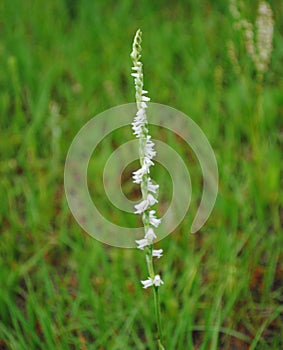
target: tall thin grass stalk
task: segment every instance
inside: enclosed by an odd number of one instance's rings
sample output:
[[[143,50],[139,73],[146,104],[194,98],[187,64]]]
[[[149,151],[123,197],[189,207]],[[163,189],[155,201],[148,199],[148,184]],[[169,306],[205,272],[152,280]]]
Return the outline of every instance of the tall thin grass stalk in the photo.
[[[145,252],[146,262],[149,276],[147,280],[141,280],[143,288],[153,287],[155,312],[157,329],[157,341],[159,350],[165,350],[163,343],[159,294],[159,287],[164,283],[158,274],[155,274],[153,262],[154,257],[160,258],[163,253],[163,249],[154,250],[153,245],[154,241],[157,237],[153,229],[160,225],[161,220],[155,216],[155,211],[150,208],[158,202],[157,198],[159,185],[155,184],[150,177],[150,167],[154,165],[152,160],[155,156],[154,144],[149,134],[147,116],[146,112],[150,98],[145,96],[148,92],[143,89],[143,70],[141,60],[141,50],[142,32],[138,30],[134,38],[131,56],[133,63],[133,73],[136,95],[137,112],[132,125],[133,133],[139,140],[139,156],[141,168],[133,173],[133,183],[140,184],[142,196],[141,202],[135,206],[135,213],[142,215],[142,220],[144,228],[144,237],[136,241],[137,247]]]

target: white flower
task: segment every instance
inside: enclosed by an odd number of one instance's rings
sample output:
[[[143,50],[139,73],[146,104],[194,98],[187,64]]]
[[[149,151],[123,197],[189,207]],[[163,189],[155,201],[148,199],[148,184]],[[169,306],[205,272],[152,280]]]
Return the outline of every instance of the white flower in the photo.
[[[143,288],[147,288],[154,285],[154,286],[158,287],[162,285],[163,284],[165,283],[161,280],[161,279],[159,275],[155,275],[154,279],[150,278],[150,277],[146,280],[140,282],[143,284]]]
[[[147,104],[143,101],[142,103],[141,101],[141,108],[146,109],[144,108],[148,108]]]
[[[149,245],[150,244],[148,240],[149,239],[143,238],[145,239],[137,240],[136,241],[137,245],[138,243],[138,247],[136,248],[143,250],[144,248],[145,247]]]
[[[144,108],[140,108],[136,114],[136,115],[132,124],[132,130],[134,131],[133,134],[138,138],[140,138],[143,133],[143,129],[145,128],[146,130],[144,131],[148,131],[147,130],[145,127],[145,125],[147,121],[146,116],[146,112]]]
[[[154,239],[158,238],[157,237],[155,234],[153,229],[151,228],[149,228],[144,238],[139,240],[136,240],[136,242],[138,246],[137,248],[142,250],[145,249],[143,248],[152,244]],[[156,256],[158,255],[154,255],[152,256]],[[156,252],[158,252],[157,249]],[[158,256],[159,257],[162,255]]]
[[[146,96],[142,95],[142,101],[149,102],[150,100],[150,98]]]
[[[152,251],[152,255],[153,257],[157,257],[159,259],[161,256],[162,258],[163,250],[164,249],[160,249],[158,250],[154,250]]]
[[[153,195],[149,194],[148,195],[146,199],[141,201],[139,204],[135,205],[135,207],[136,211],[133,213],[137,214],[140,214],[144,212],[146,210],[151,206],[158,202],[158,201]]]
[[[154,239],[158,238],[157,237],[153,229],[151,228],[150,227],[147,231],[146,236],[145,234],[145,239],[149,240],[147,241],[151,243],[152,243]]]
[[[149,210],[149,222],[152,226],[157,227],[160,225],[161,221],[161,219],[157,219],[155,215],[155,210],[151,210],[150,212]]]
[[[145,124],[147,121],[146,117],[146,113],[145,109],[142,109],[142,108],[138,110],[134,119],[134,122],[139,123]]]
[[[145,156],[151,159],[156,156],[156,151],[154,149],[154,143],[155,142],[151,141],[151,136],[149,135],[147,135],[146,143],[144,152]]]
[[[143,126],[142,124],[134,123],[132,125],[133,134],[137,137],[140,138],[143,132]]]
[[[133,172],[133,182],[139,184],[142,182],[142,179],[145,174],[149,174],[149,169],[151,165],[155,165],[154,164],[149,158],[145,157],[144,159],[143,166],[139,169],[137,171]],[[150,183],[148,180],[148,190],[149,192],[156,193],[156,191],[159,186],[160,185],[153,185],[150,179]]]
[[[153,204],[158,203],[158,201],[153,195],[149,194],[148,194],[147,198],[149,205],[150,206],[155,205]]]
[[[161,279],[159,275],[157,275],[154,277],[153,284],[158,287],[162,285],[163,284],[165,283],[161,280]]]
[[[140,214],[143,213],[146,209],[147,211],[148,205],[148,201],[146,200],[141,201],[139,204],[138,204],[134,206],[136,210],[135,211],[134,213],[136,214]]]
[[[150,278],[146,279],[148,280],[142,280],[141,283],[143,284],[143,288],[147,288],[153,285],[153,280]]]
[[[147,189],[148,191],[154,193],[152,194],[157,194],[157,189],[158,191],[159,185],[157,184],[153,184],[151,179],[149,178],[148,177],[147,185]]]
[[[143,167],[134,172],[133,173],[133,179],[134,181],[132,182],[139,184],[142,182],[142,178],[147,172],[148,174],[148,170],[147,168],[143,166]]]
[[[143,74],[141,73],[131,73],[131,77],[132,76],[139,79],[141,77],[142,77]],[[137,68],[135,69],[138,70],[138,67],[133,67],[132,69],[133,69]]]
[[[150,158],[146,157],[145,156],[143,162],[143,166],[145,166],[148,170],[150,166],[154,165],[154,164],[151,160]]]

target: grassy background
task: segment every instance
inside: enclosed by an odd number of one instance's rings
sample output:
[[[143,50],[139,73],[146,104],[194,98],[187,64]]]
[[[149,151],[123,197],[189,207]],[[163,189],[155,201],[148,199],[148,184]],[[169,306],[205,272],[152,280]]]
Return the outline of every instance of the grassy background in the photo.
[[[214,211],[205,227],[197,235],[189,235],[189,225],[194,215],[201,190],[201,174],[197,160],[180,140],[165,134],[164,139],[180,152],[190,168],[194,190],[192,206],[187,218],[174,233],[158,244],[166,251],[156,266],[166,283],[161,290],[163,320],[167,349],[271,349],[283,349],[283,201],[282,197],[283,101],[282,65],[283,55],[283,5],[281,0],[270,1],[275,20],[274,47],[270,69],[265,75],[263,93],[263,118],[259,118],[256,111],[257,97],[254,66],[245,52],[243,39],[233,29],[227,1],[180,1],[175,4],[165,1],[100,1],[80,0],[37,1],[3,0],[0,5],[1,16],[0,25],[0,103],[1,107],[0,168],[0,218],[1,222],[0,263],[0,349],[26,350],[41,349],[155,349],[153,305],[151,292],[142,290],[139,281],[147,276],[141,251],[112,248],[95,241],[81,230],[68,209],[63,186],[63,172],[66,153],[75,134],[91,117],[113,106],[133,101],[134,97],[129,55],[134,32],[140,27],[144,32],[143,57],[145,72],[145,84],[153,101],[170,105],[191,116],[206,134],[216,153],[220,173],[219,194]],[[110,205],[105,199],[101,176],[103,161],[112,147],[102,147],[91,164],[93,195],[107,214]],[[230,40],[235,44],[243,74],[237,75],[228,55],[226,43]],[[245,7],[245,15],[254,22],[258,2],[254,1]],[[170,187],[170,177],[156,165],[155,176],[163,179],[162,188]],[[133,188],[125,176],[127,196],[135,198]],[[118,144],[125,142],[122,132],[114,135]]]

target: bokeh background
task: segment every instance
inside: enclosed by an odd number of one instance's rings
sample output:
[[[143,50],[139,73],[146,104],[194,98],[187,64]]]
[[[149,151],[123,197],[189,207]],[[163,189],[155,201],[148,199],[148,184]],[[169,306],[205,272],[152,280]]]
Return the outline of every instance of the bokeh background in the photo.
[[[281,0],[270,0],[274,22],[274,37],[270,63],[260,82],[253,62],[245,48],[245,37],[234,28],[228,1],[129,1],[106,1],[76,0],[40,1],[2,0],[0,6],[0,104],[1,108],[0,167],[0,211],[1,229],[0,252],[0,349],[26,350],[41,349],[155,349],[154,312],[151,292],[143,290],[139,282],[147,276],[143,253],[134,249],[118,249],[101,244],[82,231],[70,213],[64,193],[63,178],[64,164],[69,145],[78,131],[90,118],[111,107],[135,101],[129,53],[136,28],[143,30],[143,57],[146,87],[153,102],[163,103],[186,113],[203,129],[215,151],[219,168],[219,193],[213,213],[206,225],[195,235],[190,235],[190,224],[195,214],[202,190],[201,168],[192,151],[176,135],[152,129],[162,140],[178,150],[190,170],[193,188],[193,202],[187,217],[175,232],[158,244],[166,252],[155,267],[161,274],[166,284],[161,288],[162,316],[167,349],[242,349],[281,349],[283,329],[283,200],[282,196],[283,100],[282,64],[283,60],[283,4]],[[104,193],[102,174],[105,161],[117,146],[132,138],[130,131],[122,129],[103,142],[90,163],[89,184],[93,199],[105,215],[122,224],[135,226],[139,218],[133,215],[123,216],[111,206]],[[156,164],[153,177],[160,183],[161,213],[166,207],[172,191],[170,176],[163,167]],[[130,176],[137,164],[129,164],[123,175],[123,190],[129,198],[139,200],[139,191],[131,182]],[[252,23],[256,22],[258,1],[245,2],[240,13]]]

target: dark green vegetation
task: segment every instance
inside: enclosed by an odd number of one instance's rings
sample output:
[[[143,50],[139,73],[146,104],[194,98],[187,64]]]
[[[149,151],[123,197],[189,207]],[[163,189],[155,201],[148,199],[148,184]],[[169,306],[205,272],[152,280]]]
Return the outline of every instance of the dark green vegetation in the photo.
[[[166,254],[156,264],[166,284],[161,288],[163,323],[167,349],[200,349],[204,350],[233,349],[282,349],[283,319],[283,201],[282,197],[283,103],[282,63],[283,59],[283,3],[279,0],[271,2],[275,20],[274,50],[269,71],[264,76],[262,97],[263,115],[259,116],[257,107],[259,99],[253,64],[245,52],[243,39],[233,29],[227,1],[180,1],[175,4],[165,1],[37,1],[3,0],[0,5],[1,16],[0,23],[0,103],[1,107],[0,168],[0,218],[1,222],[0,265],[0,349],[26,350],[45,349],[155,349],[153,304],[151,292],[142,290],[139,280],[147,277],[143,254],[137,250],[124,250],[106,246],[96,241],[83,232],[73,218],[66,203],[63,185],[63,171],[66,154],[73,137],[91,117],[113,106],[134,101],[134,89],[130,71],[131,61],[129,57],[132,39],[137,28],[143,28],[145,83],[152,101],[170,105],[191,116],[205,132],[216,153],[220,178],[218,199],[211,217],[201,232],[190,236],[189,230],[201,192],[201,171],[192,151],[179,139],[165,132],[162,137],[186,159],[192,177],[193,203],[186,219],[175,232],[160,243]],[[104,161],[114,148],[132,137],[126,129],[113,135],[114,142],[106,140],[90,164],[90,187],[95,201],[99,201],[100,209],[108,214],[110,205],[105,196],[101,177]],[[227,44],[228,40],[234,41],[242,71],[241,77],[236,73],[228,55]],[[170,178],[164,169],[156,164],[154,177],[161,182],[161,198],[171,185]],[[125,191],[132,198],[138,198],[138,194],[125,173]],[[245,15],[254,22],[257,5],[256,1],[247,6]],[[137,217],[133,215],[126,218],[134,226],[137,221]]]

